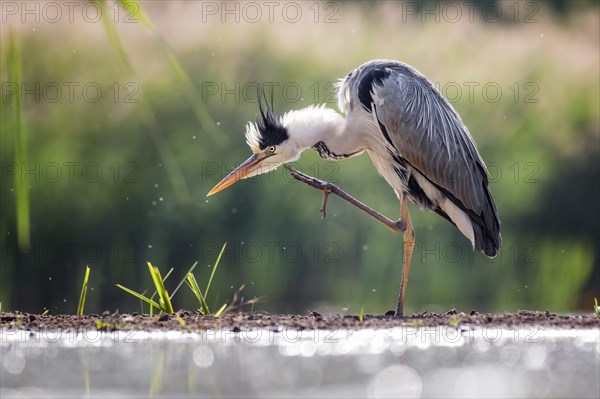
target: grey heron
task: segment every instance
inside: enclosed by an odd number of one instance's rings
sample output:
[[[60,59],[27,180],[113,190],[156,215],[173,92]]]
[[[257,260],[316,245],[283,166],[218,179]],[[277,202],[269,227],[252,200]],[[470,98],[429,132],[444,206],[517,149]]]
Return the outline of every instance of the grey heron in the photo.
[[[371,60],[351,71],[338,85],[338,106],[341,113],[321,105],[290,111],[279,117],[259,100],[260,115],[257,123],[247,122],[245,138],[254,154],[217,184],[207,195],[213,195],[239,180],[261,174],[298,159],[304,150],[312,148],[327,160],[339,160],[367,153],[378,172],[393,189],[400,203],[400,220],[393,221],[378,213],[353,198],[335,186],[291,170],[294,177],[324,192],[322,212],[324,213],[328,194],[333,193],[354,204],[388,226],[392,231],[403,232],[403,267],[396,316],[403,316],[408,276],[415,243],[415,237],[408,206],[409,199],[420,209],[432,210],[456,226],[472,245],[489,257],[496,256],[501,246],[500,224],[496,207],[489,188],[488,171],[467,128],[456,111],[428,79],[412,66],[393,60]]]

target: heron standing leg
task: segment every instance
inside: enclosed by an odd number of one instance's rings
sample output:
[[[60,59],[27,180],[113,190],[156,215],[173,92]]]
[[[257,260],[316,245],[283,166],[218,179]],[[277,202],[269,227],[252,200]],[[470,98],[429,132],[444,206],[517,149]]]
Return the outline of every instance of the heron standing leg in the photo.
[[[404,232],[404,248],[402,277],[399,296],[396,313],[396,317],[403,317],[406,290],[410,265],[415,244],[414,237],[414,232],[408,206],[408,197],[403,194],[401,200],[401,216],[398,221],[394,221],[375,211],[346,193],[338,187],[332,184],[304,174],[292,168],[285,166],[294,178],[309,185],[323,192],[323,197],[321,211],[323,218],[325,217],[327,201],[329,195],[334,194],[351,203],[385,225],[391,230],[395,232]]]
[[[406,229],[403,234],[404,247],[402,276],[399,296],[396,313],[396,317],[404,317],[404,305],[410,267],[415,244],[415,237],[411,219],[410,217],[408,205],[408,197],[403,194],[401,200],[401,220],[406,221]]]

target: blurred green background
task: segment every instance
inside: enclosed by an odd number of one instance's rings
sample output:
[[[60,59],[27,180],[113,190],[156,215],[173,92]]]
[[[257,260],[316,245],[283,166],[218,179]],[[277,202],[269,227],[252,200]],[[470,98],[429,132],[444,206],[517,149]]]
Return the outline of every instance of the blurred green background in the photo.
[[[401,272],[402,238],[335,197],[330,199],[327,219],[320,220],[320,192],[295,182],[282,170],[240,183],[209,199],[204,196],[217,182],[250,154],[243,135],[245,122],[257,119],[256,87],[272,88],[276,111],[281,113],[317,102],[336,107],[333,83],[369,58],[389,58],[407,61],[429,77],[462,115],[490,169],[492,191],[501,215],[503,251],[492,261],[472,251],[466,239],[443,218],[411,208],[417,239],[407,296],[408,312],[445,310],[512,311],[522,308],[559,311],[592,311],[593,297],[600,297],[599,70],[600,9],[596,1],[512,2],[202,2],[198,1],[142,2],[3,2],[0,45],[2,90],[1,127],[0,301],[3,309],[74,314],[86,264],[92,267],[85,312],[140,311],[139,301],[114,287],[117,282],[141,292],[152,285],[144,262],[175,271],[166,286],[172,290],[194,261],[199,261],[196,278],[204,284],[223,242],[229,242],[211,290],[209,304],[226,302],[243,283],[245,299],[262,297],[253,310],[304,313],[312,309],[327,313],[382,313],[395,307]],[[314,151],[307,151],[296,166],[306,173],[335,182],[352,195],[394,219],[400,205],[366,155],[337,163],[322,161]],[[197,307],[191,293],[182,288],[173,299],[175,309]]]

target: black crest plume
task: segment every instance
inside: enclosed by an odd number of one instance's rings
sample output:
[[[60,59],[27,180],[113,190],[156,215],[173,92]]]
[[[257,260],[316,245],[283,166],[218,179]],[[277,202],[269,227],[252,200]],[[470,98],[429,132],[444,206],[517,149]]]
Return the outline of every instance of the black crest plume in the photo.
[[[257,130],[260,136],[259,141],[261,151],[268,147],[278,145],[289,138],[287,130],[283,125],[280,119],[273,111],[273,88],[271,85],[271,102],[270,107],[267,101],[267,97],[263,87],[262,97],[258,93],[258,101],[260,116],[256,124]],[[263,105],[262,98],[263,96],[265,101]]]

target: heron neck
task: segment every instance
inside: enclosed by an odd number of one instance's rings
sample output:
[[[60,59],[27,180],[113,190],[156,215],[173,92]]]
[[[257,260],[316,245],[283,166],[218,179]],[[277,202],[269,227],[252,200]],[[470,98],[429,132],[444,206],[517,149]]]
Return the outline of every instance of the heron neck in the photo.
[[[347,134],[346,123],[344,117],[332,109],[321,106],[311,106],[297,111],[293,111],[285,115],[284,118],[288,118],[286,126],[290,126],[290,134],[302,149],[312,148],[319,143],[323,142],[331,152],[342,154],[350,154],[363,150],[361,144],[355,141],[356,135]]]

